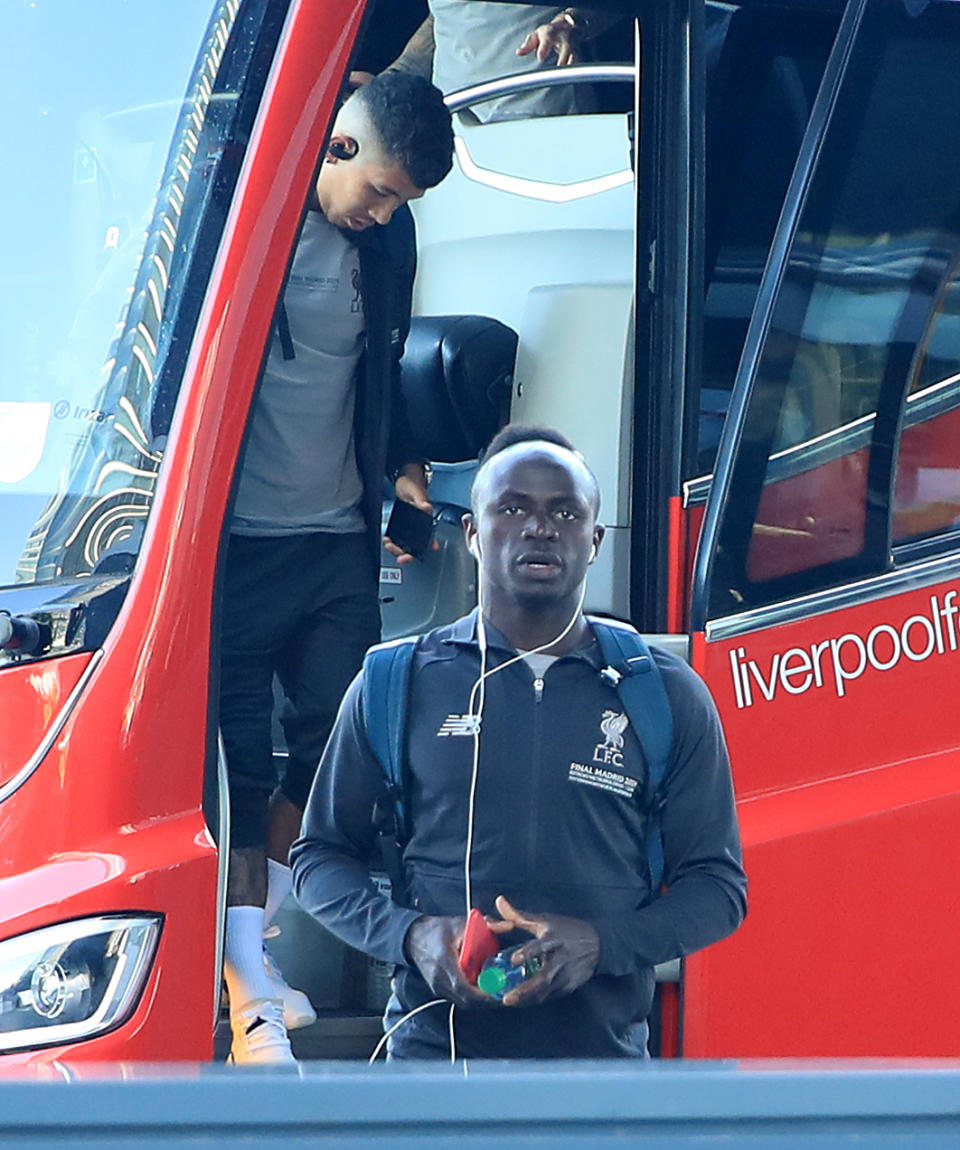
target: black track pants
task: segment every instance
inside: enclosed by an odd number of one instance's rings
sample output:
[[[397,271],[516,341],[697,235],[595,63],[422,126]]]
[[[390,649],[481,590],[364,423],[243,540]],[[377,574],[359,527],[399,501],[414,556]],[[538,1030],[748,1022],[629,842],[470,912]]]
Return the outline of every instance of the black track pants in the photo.
[[[302,809],[343,694],[361,664],[366,649],[379,640],[380,624],[377,586],[366,535],[310,534],[275,538],[230,536],[225,576],[221,638],[220,722],[225,749],[231,801],[231,844],[237,848],[266,845],[268,801],[277,784],[271,733],[274,672],[280,680],[286,697],[282,717],[290,758],[280,787],[285,796]]]

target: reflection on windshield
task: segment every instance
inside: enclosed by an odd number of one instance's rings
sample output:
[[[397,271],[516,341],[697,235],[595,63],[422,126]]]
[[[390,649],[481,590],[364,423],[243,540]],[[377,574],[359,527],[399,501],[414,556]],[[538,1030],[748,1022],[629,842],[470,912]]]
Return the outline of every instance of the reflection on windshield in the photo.
[[[8,233],[0,285],[4,365],[0,385],[0,585],[90,572],[112,548],[133,551],[137,520],[145,516],[160,456],[150,433],[149,410],[164,339],[163,315],[187,191],[216,75],[239,4],[237,0],[218,4],[210,24],[210,5],[176,0],[147,22],[143,7],[114,0],[91,7],[39,1],[6,7],[7,78],[11,91],[0,110],[7,153],[21,158],[15,176],[0,190]],[[202,70],[194,73],[200,44]]]

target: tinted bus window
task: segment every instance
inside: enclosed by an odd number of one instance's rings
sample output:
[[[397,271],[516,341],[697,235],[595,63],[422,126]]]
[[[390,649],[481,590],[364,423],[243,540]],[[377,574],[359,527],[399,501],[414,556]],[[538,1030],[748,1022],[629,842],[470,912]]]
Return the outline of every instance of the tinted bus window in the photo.
[[[695,450],[686,467],[688,477],[710,472],[764,266],[785,193],[838,24],[839,12],[742,7],[724,3],[706,4],[706,113],[705,286],[699,416]]]
[[[960,150],[955,126],[960,94],[960,5],[944,2],[906,6],[879,2],[867,8],[793,244],[758,371],[720,542],[713,597],[714,613],[721,614],[837,584],[855,575],[881,572],[889,565],[893,468],[905,394],[915,385],[904,424],[905,461],[922,448],[915,427],[932,426],[924,410],[942,412],[936,435],[956,433],[946,409],[956,405],[957,342],[949,337],[956,306],[955,280],[960,243]],[[943,490],[956,499],[956,462],[943,468],[938,445],[924,479],[930,492]],[[904,500],[910,481],[905,467],[900,482]]]
[[[190,335],[186,312],[195,315],[239,162],[239,118],[245,77],[258,66],[259,40],[270,5],[264,0],[174,0],[159,7],[104,0],[96,5],[11,4],[5,15],[7,95],[0,105],[0,131],[14,168],[0,190],[0,217],[6,225],[0,287],[4,363],[0,388],[0,586],[131,569],[148,512]]]
[[[911,368],[909,388],[899,446],[892,519],[892,539],[895,544],[938,539],[960,547],[960,538],[954,535],[960,528],[960,280],[958,276],[960,257],[955,252],[953,262],[938,289],[926,329],[917,346]]]

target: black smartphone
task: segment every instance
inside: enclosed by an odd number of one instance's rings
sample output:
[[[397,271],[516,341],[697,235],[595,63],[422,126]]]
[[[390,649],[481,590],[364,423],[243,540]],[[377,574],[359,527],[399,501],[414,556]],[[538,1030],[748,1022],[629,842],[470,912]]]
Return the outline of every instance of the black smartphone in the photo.
[[[386,529],[386,534],[390,540],[407,552],[419,559],[423,558],[429,548],[432,539],[434,523],[432,514],[400,499],[396,499]]]

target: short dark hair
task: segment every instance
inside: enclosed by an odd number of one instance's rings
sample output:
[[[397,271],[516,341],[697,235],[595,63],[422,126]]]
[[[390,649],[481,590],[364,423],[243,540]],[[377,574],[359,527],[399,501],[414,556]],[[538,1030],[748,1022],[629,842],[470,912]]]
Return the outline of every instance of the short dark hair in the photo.
[[[422,76],[396,71],[384,71],[356,90],[354,97],[362,102],[383,145],[390,157],[401,164],[416,187],[422,189],[434,187],[442,181],[452,168],[453,136],[451,118],[439,89]]]
[[[479,457],[479,466],[471,486],[470,498],[472,509],[476,511],[476,494],[481,473],[485,465],[499,453],[518,444],[530,442],[545,442],[569,451],[582,465],[592,481],[594,508],[595,513],[599,513],[600,503],[600,495],[599,484],[594,473],[587,463],[582,454],[567,437],[554,428],[544,425],[507,424],[493,438]]]
[[[499,430],[481,454],[479,458],[481,465],[500,452],[518,443],[538,441],[544,441],[564,448],[579,456],[580,454],[568,438],[556,429],[543,425],[508,424]]]

